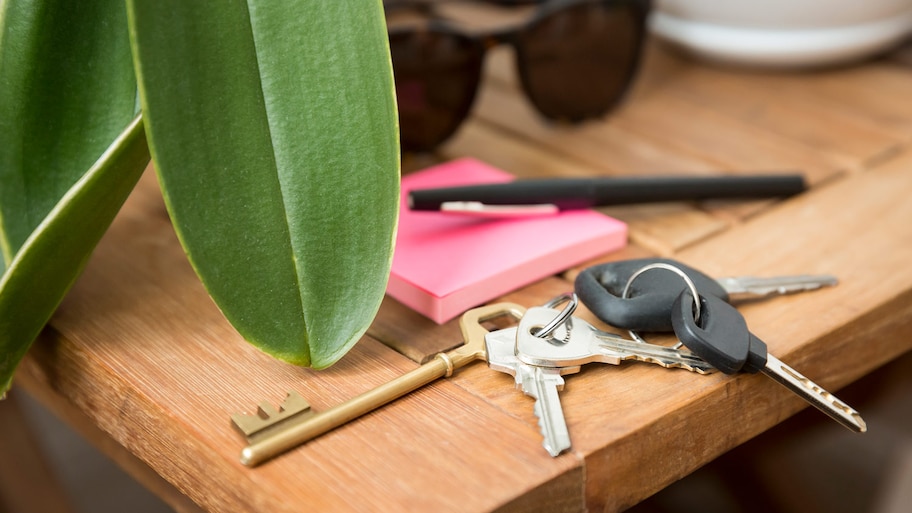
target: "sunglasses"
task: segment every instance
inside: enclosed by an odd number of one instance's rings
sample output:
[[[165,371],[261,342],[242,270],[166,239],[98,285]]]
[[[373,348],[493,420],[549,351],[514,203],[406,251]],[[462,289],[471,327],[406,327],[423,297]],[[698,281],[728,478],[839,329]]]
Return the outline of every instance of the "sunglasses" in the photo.
[[[522,88],[532,104],[546,119],[577,122],[602,116],[620,102],[637,72],[646,29],[645,24],[651,0],[552,0],[544,2],[531,2],[539,5],[531,17],[518,25],[485,32],[471,32],[453,23],[434,17],[435,2],[420,3],[387,1],[388,16],[400,8],[420,6],[423,14],[431,16],[419,25],[397,26],[389,24],[390,47],[398,100],[401,146],[404,151],[429,151],[453,135],[468,115],[477,92],[486,51],[495,45],[506,44],[514,48],[518,73]],[[497,4],[510,5],[529,2],[500,0]]]

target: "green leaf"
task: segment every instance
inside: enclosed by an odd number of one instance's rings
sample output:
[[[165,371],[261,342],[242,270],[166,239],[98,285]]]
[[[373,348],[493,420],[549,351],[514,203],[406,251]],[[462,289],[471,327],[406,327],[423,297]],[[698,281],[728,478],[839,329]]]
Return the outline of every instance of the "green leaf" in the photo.
[[[140,115],[70,190],[64,196],[26,241],[0,280],[0,396],[9,388],[15,368],[85,266],[93,250],[140,177],[150,158]]]
[[[135,114],[136,89],[124,5],[118,0],[5,0],[0,3],[0,254],[4,273],[0,281],[0,396],[9,388],[15,368],[82,269],[92,251],[141,174],[149,158],[141,122],[135,121],[128,132],[118,138]]]
[[[121,0],[5,0],[0,5],[0,248],[3,262],[7,264],[33,231],[69,189],[99,157],[134,117],[136,92],[125,7]]]
[[[152,154],[174,226],[195,270],[226,317],[245,338],[273,356],[298,364],[324,368],[339,359],[364,333],[380,305],[388,277],[398,211],[399,156],[395,99],[385,22],[380,0],[270,2],[266,0],[208,2],[127,0],[136,69]]]

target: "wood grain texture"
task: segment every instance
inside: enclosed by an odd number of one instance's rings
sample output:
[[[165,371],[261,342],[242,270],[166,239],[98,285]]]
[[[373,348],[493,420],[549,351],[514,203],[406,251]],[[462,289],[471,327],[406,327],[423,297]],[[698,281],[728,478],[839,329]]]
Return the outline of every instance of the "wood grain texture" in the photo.
[[[242,341],[229,327],[193,275],[167,223],[156,218],[126,215],[117,220],[49,331],[30,354],[29,381],[64,393],[110,436],[128,448],[204,509],[215,511],[299,511],[302,504],[328,511],[370,511],[377,503],[398,510],[410,508],[440,511],[487,510],[503,507],[524,494],[515,495],[512,489],[537,490],[564,503],[571,497],[581,504],[578,476],[573,494],[559,493],[545,484],[580,467],[574,459],[552,460],[540,449],[537,429],[521,423],[449,382],[439,382],[384,409],[383,414],[371,415],[254,471],[237,462],[243,442],[228,423],[231,412],[252,410],[263,399],[279,403],[287,390],[299,390],[318,412],[414,367],[414,363],[368,338],[337,365],[321,373],[278,362]],[[501,495],[472,495],[429,493],[441,482],[462,482],[467,489],[477,489],[492,479],[506,484]],[[503,465],[470,475],[463,473],[466,462],[488,460],[496,454]],[[513,453],[508,439],[527,449]],[[308,476],[305,484],[282,476]],[[230,490],[211,493],[224,483],[231,483]],[[354,479],[360,486],[338,486]],[[118,336],[102,337],[109,329]]]
[[[835,274],[841,279],[838,287],[748,304],[741,307],[753,332],[768,343],[769,351],[832,392],[912,348],[912,272],[900,263],[912,260],[912,204],[905,199],[912,187],[911,155],[787,203],[734,230],[677,255],[681,259],[714,275],[765,275],[802,272]],[[587,456],[588,503],[609,510],[623,509],[693,470],[703,462],[758,434],[807,405],[803,401],[761,375],[717,376],[699,380],[705,389],[689,385],[665,390],[660,398],[651,398],[644,407],[641,394],[614,394],[612,399],[623,422],[605,418],[601,428],[627,431],[615,448],[605,437],[596,438],[593,452]],[[619,479],[616,471],[646,457],[646,467],[661,465],[669,480],[648,482]],[[653,425],[630,429],[630,424],[640,418]],[[563,395],[566,410],[573,409],[571,392]],[[590,431],[599,421],[588,422],[575,433]]]
[[[278,404],[288,390],[298,390],[320,411],[410,369],[428,357],[461,343],[456,322],[436,326],[388,297],[367,336],[335,367],[318,372],[277,362],[244,342],[229,326],[196,279],[176,240],[149,172],[93,256],[88,268],[22,366],[16,382],[58,410],[79,411],[98,432],[85,434],[122,447],[200,508],[209,511],[620,511],[804,408],[804,403],[764,376],[706,376],[639,363],[589,366],[569,378],[561,399],[573,443],[571,452],[553,460],[544,453],[531,399],[514,388],[513,378],[477,363],[254,470],[237,462],[243,441],[229,425],[229,415],[265,400]],[[568,290],[580,268],[602,261],[653,255],[674,256],[713,275],[831,273],[841,280],[834,288],[740,305],[752,330],[769,344],[771,352],[832,392],[912,349],[912,201],[912,99],[912,70],[888,60],[815,73],[759,73],[709,67],[651,45],[642,74],[626,103],[612,117],[578,126],[554,126],[540,120],[518,92],[508,56],[491,59],[479,101],[463,129],[436,154],[406,157],[405,172],[451,158],[472,155],[520,176],[582,176],[677,173],[731,173],[799,169],[808,174],[812,190],[786,201],[702,202],[606,208],[606,212],[630,224],[631,246],[498,298],[532,307]],[[597,322],[583,307],[579,316]],[[156,479],[139,476],[154,489]]]
[[[61,395],[54,392],[45,383],[32,378],[43,375],[36,371],[27,360],[24,369],[17,374],[18,384],[42,395],[34,397],[82,436],[89,441],[101,452],[128,474],[165,502],[178,513],[198,513],[202,511],[195,503],[152,469],[143,461],[106,433],[85,413]],[[44,511],[53,512],[67,512],[63,507],[54,507]],[[49,494],[51,500],[62,498],[60,494]],[[32,501],[36,498],[32,493]]]

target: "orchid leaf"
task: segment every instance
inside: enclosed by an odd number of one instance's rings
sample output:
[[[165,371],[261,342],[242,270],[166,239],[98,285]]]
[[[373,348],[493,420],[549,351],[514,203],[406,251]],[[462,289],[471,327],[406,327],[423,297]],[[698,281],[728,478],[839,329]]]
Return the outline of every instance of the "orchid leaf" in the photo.
[[[173,225],[192,265],[217,305],[241,335],[269,354],[292,363],[323,368],[335,362],[361,337],[375,316],[384,293],[389,271],[398,212],[399,154],[394,90],[385,23],[380,0],[270,2],[266,0],[208,2],[127,0],[135,68],[151,151]]]
[[[9,387],[14,369],[79,274],[92,251],[141,174],[149,158],[141,122],[135,121],[136,91],[124,4],[118,0],[5,0],[0,3],[0,251],[4,273],[0,281],[0,395]]]
[[[97,244],[139,179],[149,160],[141,116],[136,118],[92,167],[69,190],[20,248],[0,281],[0,395],[9,388],[14,369],[84,267]]]
[[[132,65],[125,7],[120,0],[90,0],[75,2],[68,0],[5,0],[0,5],[0,184],[0,244],[4,261],[8,263],[19,248],[68,190],[92,165],[135,116],[136,85]]]

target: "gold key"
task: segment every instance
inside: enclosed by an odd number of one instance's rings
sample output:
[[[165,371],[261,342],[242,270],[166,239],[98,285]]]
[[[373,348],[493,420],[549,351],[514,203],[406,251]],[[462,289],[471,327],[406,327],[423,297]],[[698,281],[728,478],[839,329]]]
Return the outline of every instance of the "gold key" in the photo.
[[[288,450],[315,438],[382,406],[439,378],[451,376],[455,370],[477,360],[486,360],[485,336],[488,332],[481,323],[503,316],[510,316],[518,320],[526,310],[521,306],[509,303],[500,303],[471,310],[465,313],[461,319],[460,324],[465,344],[447,353],[439,353],[429,362],[403,375],[334,407],[319,413],[313,412],[306,400],[292,391],[278,411],[267,403],[260,404],[257,415],[232,414],[232,423],[247,439],[249,444],[241,453],[241,463],[253,467]]]

